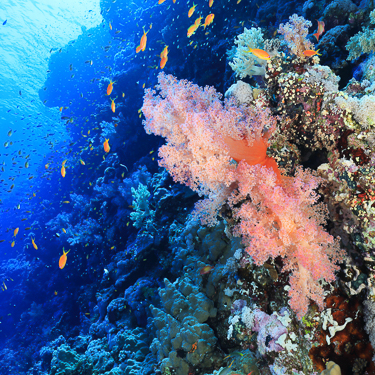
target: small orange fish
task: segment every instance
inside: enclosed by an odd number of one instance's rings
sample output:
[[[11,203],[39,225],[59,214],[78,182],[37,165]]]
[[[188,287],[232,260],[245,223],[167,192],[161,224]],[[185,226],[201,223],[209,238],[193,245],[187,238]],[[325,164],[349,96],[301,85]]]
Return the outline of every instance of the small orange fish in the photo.
[[[311,50],[305,50],[303,53],[304,55],[308,57],[313,57],[311,56],[317,55],[321,56],[322,55],[318,53],[319,49],[317,51]]]
[[[167,0],[158,0],[158,3],[159,5],[165,2]]]
[[[107,87],[107,93],[108,97],[112,92],[113,88],[113,84],[116,83],[111,81],[113,80],[110,80],[110,82]]]
[[[163,69],[165,66],[168,60],[168,59],[167,55],[166,57],[163,57],[160,62],[160,69]]]
[[[110,150],[110,147],[108,142],[109,140],[110,139],[105,139],[105,142],[103,144],[104,150],[107,154]]]
[[[197,28],[198,27],[194,24],[192,25],[188,28],[187,34],[187,38],[188,37],[192,36],[195,32]]]
[[[205,20],[205,21],[204,25],[203,23],[204,29],[212,23],[214,18],[214,14],[212,13],[208,15],[207,16]]]
[[[66,158],[62,163],[62,167],[63,165],[64,167],[67,160]]]
[[[45,169],[48,169],[49,168],[49,164],[45,164]]]
[[[140,45],[137,47],[136,52],[137,53],[141,51],[139,50],[145,51],[147,40],[147,34],[150,30],[149,29],[146,33],[143,26],[143,34],[141,38]]]
[[[198,6],[193,3],[193,6],[189,9],[188,14],[189,19],[193,14],[195,10],[195,7]]]
[[[256,49],[248,48],[250,49],[246,52],[249,52],[253,54],[257,57],[263,60],[269,60],[271,58],[269,54],[265,51],[261,49]]]
[[[114,100],[116,99],[111,99],[111,109],[114,114],[115,112],[115,104]]]
[[[54,292],[55,296],[57,296],[58,292],[55,290]]]
[[[168,50],[168,45],[166,45],[160,55],[160,58],[167,57],[169,51]]]
[[[324,21],[317,21],[318,23],[318,28],[317,32],[313,34],[316,38],[318,42],[319,41],[319,37],[322,35],[325,30],[324,29],[325,25]]]
[[[200,270],[200,275],[208,274],[214,267],[210,266],[204,266],[206,267],[202,267]]]
[[[62,112],[63,107],[61,107],[60,106],[59,111]]]
[[[110,21],[109,23],[109,27],[111,31],[112,30],[112,26]]]
[[[35,238],[33,239],[32,237],[31,241],[32,239],[32,244],[35,250],[39,249],[38,248],[38,247],[35,242]]]
[[[196,25],[199,27],[201,23],[201,21],[203,17],[201,16],[197,18],[194,23]]]
[[[62,254],[59,260],[59,268],[62,269],[65,267],[67,260],[67,255],[70,251],[69,249],[68,252],[65,252],[64,248],[63,250],[63,256]]]
[[[213,3],[214,0],[209,0],[209,5],[208,3],[209,7],[212,7]]]
[[[65,177],[66,173],[66,170],[64,164],[61,168],[61,173],[62,177]]]
[[[12,247],[16,246],[15,245],[15,241],[12,241],[11,246]]]
[[[19,229],[18,227],[14,229],[14,237],[16,237],[17,233],[18,235]]]

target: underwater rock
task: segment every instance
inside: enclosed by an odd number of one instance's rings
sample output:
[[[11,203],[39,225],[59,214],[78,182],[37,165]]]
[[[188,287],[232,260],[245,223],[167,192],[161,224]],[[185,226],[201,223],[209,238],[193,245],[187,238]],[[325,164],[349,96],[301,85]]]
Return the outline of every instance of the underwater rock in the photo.
[[[200,292],[198,287],[191,284],[191,280],[188,278],[183,278],[183,279],[172,284],[166,278],[164,281],[166,288],[158,290],[164,308],[167,313],[180,319],[191,316],[197,319],[198,323],[203,323],[210,317],[215,317],[217,312],[212,301],[206,297],[203,293]]]
[[[121,318],[121,317],[123,313],[126,309],[126,300],[123,298],[117,298],[113,300],[112,300],[107,307],[107,314],[109,322],[114,323]]]
[[[216,310],[213,305],[213,302],[200,292],[198,287],[194,286],[189,278],[185,278],[172,284],[166,278],[164,281],[167,288],[159,290],[160,297],[165,311],[157,308],[151,305],[151,311],[154,317],[154,323],[157,329],[156,336],[151,345],[152,352],[157,355],[162,362],[162,370],[171,367],[175,369],[178,374],[187,375],[189,371],[189,366],[198,366],[202,368],[209,368],[217,354],[214,352],[217,341],[215,334],[211,327],[205,323],[209,318],[216,316]]]
[[[100,319],[101,320],[103,320],[106,315],[107,311],[107,308],[111,301],[115,296],[116,295],[115,288],[113,285],[110,287],[102,290],[101,293],[98,293],[97,298],[97,305],[99,309]]]
[[[108,349],[108,343],[106,338],[94,340],[90,342],[87,349],[85,353],[86,358],[90,358],[96,371],[103,373],[110,370],[114,367],[115,363],[114,359],[111,356],[111,354]]]
[[[82,373],[83,374],[87,371],[92,370],[92,364],[88,361],[82,356],[77,353],[66,344],[63,344],[53,352],[53,357],[51,363],[51,368],[50,375],[74,375],[78,373]]]

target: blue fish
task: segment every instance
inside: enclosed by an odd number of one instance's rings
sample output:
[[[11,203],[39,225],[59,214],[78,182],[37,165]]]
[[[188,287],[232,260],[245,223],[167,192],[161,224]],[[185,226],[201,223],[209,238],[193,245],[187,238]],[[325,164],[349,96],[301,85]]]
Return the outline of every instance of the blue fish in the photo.
[[[3,23],[4,26],[7,22],[7,21],[6,19]]]

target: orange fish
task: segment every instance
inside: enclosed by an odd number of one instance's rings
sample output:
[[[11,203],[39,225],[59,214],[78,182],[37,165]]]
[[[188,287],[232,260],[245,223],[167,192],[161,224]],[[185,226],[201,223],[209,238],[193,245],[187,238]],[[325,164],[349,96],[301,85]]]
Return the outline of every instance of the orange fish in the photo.
[[[205,23],[203,24],[204,28],[204,29],[212,23],[214,18],[214,14],[210,13],[212,14],[207,15],[206,20],[205,18]]]
[[[158,3],[159,5],[165,2],[167,0],[158,0]]]
[[[213,3],[214,0],[209,0],[209,5],[208,3],[209,7],[212,7]]]
[[[70,251],[69,249],[68,252],[65,252],[64,248],[63,250],[63,256],[62,254],[59,260],[59,268],[62,269],[65,267],[67,260],[67,255]]]
[[[18,227],[14,229],[14,237],[16,237],[17,233],[18,235],[19,229]]]
[[[195,10],[195,7],[198,6],[193,3],[193,6],[189,9],[188,14],[189,19],[193,14]]]
[[[49,168],[49,164],[45,164],[45,169],[48,169]]]
[[[210,266],[205,266],[201,268],[200,271],[200,275],[208,274],[214,267]]]
[[[66,158],[62,163],[62,167],[63,165],[64,167],[67,160]]]
[[[249,50],[247,52],[253,53],[255,56],[263,60],[269,60],[271,58],[269,54],[265,51],[261,49],[255,49],[249,48]]]
[[[197,30],[197,26],[194,24],[192,25],[188,28],[187,35],[187,37],[189,37],[193,35],[196,31]]]
[[[105,142],[103,144],[104,150],[107,154],[110,150],[110,147],[108,142],[109,140],[110,139],[105,139]]]
[[[110,30],[112,30],[112,26],[110,22],[109,23]]]
[[[319,38],[325,30],[324,29],[325,25],[324,21],[317,21],[318,23],[318,28],[317,32],[313,34],[316,38],[318,42],[319,40]]]
[[[12,247],[16,246],[15,245],[15,241],[12,241],[11,246]]]
[[[113,84],[116,83],[111,81],[113,80],[110,80],[110,82],[107,87],[107,93],[108,97],[112,92],[113,88]]]
[[[140,52],[140,50],[145,51],[147,40],[147,34],[150,30],[149,29],[146,33],[143,26],[143,34],[141,38],[140,44],[136,49],[136,53]]]
[[[115,104],[114,100],[116,99],[111,99],[112,103],[111,101],[111,109],[114,114],[115,112]]]
[[[160,64],[160,68],[163,69],[165,67],[166,63],[168,60],[168,46],[166,45],[160,55],[161,59]]]
[[[63,107],[61,107],[60,106],[59,111],[62,112]]]
[[[321,56],[322,55],[318,53],[319,49],[317,51],[311,50],[305,50],[303,53],[304,55],[308,57],[313,57],[311,56],[317,55]]]
[[[167,57],[169,51],[168,50],[168,45],[166,45],[160,55],[160,58]]]
[[[203,17],[201,16],[197,18],[194,23],[196,25],[199,27],[201,23],[201,21]]]
[[[200,25],[202,17],[200,17],[195,20],[194,24],[189,27],[187,33],[187,37],[189,37],[193,35],[196,31]]]
[[[160,65],[160,69],[163,69],[165,67],[167,60],[168,62],[168,58],[167,56],[162,58],[161,57]]]
[[[32,237],[31,241],[32,239],[32,244],[35,250],[39,249],[38,248],[38,247],[35,242],[35,238],[33,239]]]
[[[66,173],[66,170],[64,164],[61,168],[61,173],[62,177],[65,177]]]

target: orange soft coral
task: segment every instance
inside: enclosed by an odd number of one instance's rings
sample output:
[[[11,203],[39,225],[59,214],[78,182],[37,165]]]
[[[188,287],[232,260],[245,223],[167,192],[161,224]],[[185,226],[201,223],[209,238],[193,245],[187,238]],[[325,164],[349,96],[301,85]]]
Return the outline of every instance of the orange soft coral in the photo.
[[[271,157],[267,156],[266,152],[268,147],[268,143],[266,137],[255,139],[251,146],[249,146],[247,140],[235,140],[230,137],[226,136],[222,138],[227,146],[229,154],[235,161],[239,163],[242,159],[249,165],[259,165],[267,167],[272,169],[275,173],[277,177],[278,182],[281,183],[281,174],[277,164],[275,160]]]

